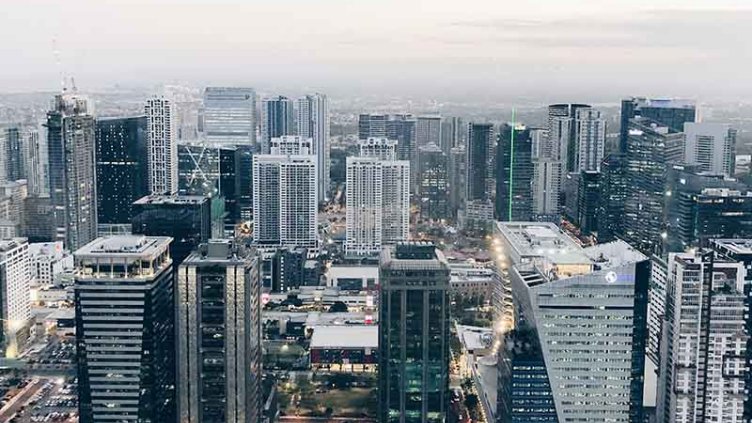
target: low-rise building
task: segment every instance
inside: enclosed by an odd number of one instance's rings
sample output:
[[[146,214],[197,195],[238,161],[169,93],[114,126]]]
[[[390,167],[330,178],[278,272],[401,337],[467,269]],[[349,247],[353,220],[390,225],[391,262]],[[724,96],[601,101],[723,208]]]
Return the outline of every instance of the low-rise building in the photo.
[[[364,372],[372,372],[376,370],[377,364],[378,340],[378,326],[374,325],[367,326],[355,325],[336,325],[334,326],[318,326],[314,328],[310,343],[310,355],[312,368],[326,368],[333,371]]]

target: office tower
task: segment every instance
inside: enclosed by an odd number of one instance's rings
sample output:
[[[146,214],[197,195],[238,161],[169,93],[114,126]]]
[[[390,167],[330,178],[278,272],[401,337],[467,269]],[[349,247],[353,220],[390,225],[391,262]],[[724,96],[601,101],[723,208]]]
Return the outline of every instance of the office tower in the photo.
[[[177,302],[177,361],[178,371],[177,386],[178,422],[217,422],[258,423],[262,403],[261,384],[261,288],[259,284],[258,260],[254,252],[227,240],[211,240],[201,245],[180,265],[176,281]]]
[[[0,183],[0,239],[18,237],[25,232],[24,230],[28,216],[26,215],[25,202],[28,198],[28,193],[26,181],[21,180],[17,181]]]
[[[30,195],[40,197],[47,197],[50,195],[49,184],[49,165],[47,141],[44,137],[40,137],[39,132],[36,128],[27,128],[23,133],[24,141],[25,164],[24,166]]]
[[[683,129],[685,136],[684,162],[691,164],[699,164],[702,171],[733,177],[734,173],[737,131],[725,124],[685,122]]]
[[[380,160],[388,160],[390,161],[397,160],[397,155],[398,141],[396,140],[384,138],[379,138],[369,137],[371,138],[359,140],[359,157],[371,157]]]
[[[261,118],[261,152],[268,153],[270,140],[276,138],[286,135],[292,135],[295,133],[294,120],[294,108],[292,99],[282,96],[270,98],[262,99]]]
[[[626,159],[625,155],[618,153],[612,153],[606,157],[601,164],[600,187],[600,201],[598,209],[598,238],[599,242],[610,242],[623,235],[624,231],[624,215],[625,203],[627,194]]]
[[[749,394],[745,390],[745,383],[749,370],[745,365],[749,335],[745,327],[745,323],[744,263],[716,257],[711,249],[692,253],[670,253],[668,257],[668,284],[663,336],[660,351],[661,357],[656,416],[659,421],[672,422],[676,421],[697,422],[716,421],[721,422],[743,422],[744,404]]]
[[[467,201],[481,200],[486,201],[491,199],[491,192],[493,185],[493,180],[494,170],[492,166],[494,162],[495,146],[496,142],[495,138],[494,129],[492,124],[483,124],[469,123],[468,128],[468,143],[466,147],[467,158],[466,162],[467,170],[467,176],[466,181],[467,185],[466,198]]]
[[[580,182],[580,174],[576,172],[572,172],[563,174],[561,185],[561,193],[562,213],[564,217],[577,226],[577,219],[579,215],[578,206],[578,190]]]
[[[503,422],[536,421],[642,421],[643,381],[647,320],[647,298],[650,275],[650,263],[646,257],[621,240],[584,249],[552,223],[524,222],[497,222],[495,232],[504,258],[509,264],[507,276],[510,280],[514,301],[515,326],[511,337],[503,338],[499,350],[499,374],[498,419]],[[538,348],[521,355],[519,343],[525,336],[534,338],[523,348]],[[511,386],[512,380],[534,379],[535,384]],[[531,400],[523,406],[511,400],[526,397]],[[530,360],[529,366],[522,364],[521,360]],[[550,417],[555,410],[556,420]]]
[[[52,285],[58,282],[56,277],[68,270],[73,270],[73,257],[68,251],[63,248],[62,242],[54,242],[52,243],[31,243],[28,247],[31,270],[31,278],[34,282],[36,286],[43,286]]]
[[[707,247],[709,240],[720,238],[741,238],[752,237],[752,193],[746,184],[722,175],[704,173],[702,165],[673,164],[668,167],[665,182],[665,210],[664,214],[666,235],[664,246],[664,252],[683,252],[691,248]]]
[[[78,373],[79,422],[126,421],[163,422],[176,421],[175,384],[175,358],[173,272],[169,249],[171,238],[124,235],[96,239],[74,253],[75,266],[76,342]]]
[[[620,127],[620,147],[619,151],[623,153],[627,153],[627,143],[630,126],[629,121],[636,117],[642,117],[658,122],[662,125],[669,128],[671,132],[682,132],[684,129],[684,123],[690,122],[694,122],[696,118],[696,109],[694,103],[688,100],[670,99],[650,99],[633,97],[633,98],[622,100],[621,106]]]
[[[175,107],[171,100],[161,97],[154,97],[147,100],[145,108],[145,113],[147,120],[147,167],[149,175],[148,184],[150,195],[164,195],[175,194],[178,188],[177,167],[177,138],[175,116]]]
[[[74,94],[62,94],[55,97],[52,110],[48,112],[46,125],[48,136],[50,190],[56,231],[55,238],[64,242],[67,249],[74,250],[96,238],[97,228],[95,151],[95,122],[88,110],[87,99]]]
[[[578,111],[591,109],[589,105],[579,104],[555,104],[548,107],[548,135],[553,146],[555,146],[555,155],[562,163],[562,172],[566,173],[575,171],[578,163],[577,159],[579,148],[579,137],[577,119]]]
[[[596,171],[600,169],[600,164],[604,157],[606,137],[606,119],[602,117],[602,112],[589,108],[577,108],[575,114],[575,130],[576,140],[574,166],[573,171],[579,172],[584,171]]]
[[[379,422],[442,422],[446,420],[449,403],[449,267],[442,253],[431,243],[402,243],[384,249],[380,257],[379,358]]]
[[[330,183],[330,125],[329,102],[326,95],[317,93],[299,98],[297,102],[298,107],[297,114],[297,135],[313,139],[313,152],[317,157],[318,183],[318,197],[320,201],[326,201]]]
[[[257,155],[253,157],[253,235],[255,244],[259,246],[280,246],[317,248],[317,223],[316,218],[318,209],[317,182],[318,177],[316,156],[309,154],[301,137],[288,138],[283,140],[298,140],[293,143],[284,142],[273,149],[272,154]]]
[[[412,169],[417,169],[417,153],[416,130],[417,121],[412,115],[406,114],[391,114],[386,122],[386,136],[388,139],[397,140],[397,160],[409,160]]]
[[[170,254],[176,267],[199,245],[208,241],[212,236],[212,220],[211,199],[203,196],[166,196],[150,195],[137,200],[133,205],[132,233],[154,237],[169,237],[173,238],[170,248]]]
[[[441,116],[418,116],[416,120],[416,147],[418,147],[432,143],[441,146]]]
[[[238,205],[241,221],[246,222],[252,220],[253,202],[252,198],[253,192],[253,157],[256,146],[237,146],[239,157],[238,172],[239,196]]]
[[[532,183],[532,219],[536,221],[546,221],[557,222],[560,218],[560,207],[559,203],[562,172],[562,162],[559,156],[559,145],[554,143],[546,130],[534,130],[530,132],[532,143],[531,159],[533,168]]]
[[[624,217],[624,240],[641,251],[652,254],[663,250],[663,242],[666,236],[663,218],[666,195],[664,190],[668,164],[681,161],[683,154],[683,134],[674,132],[669,128],[649,118],[631,118],[627,146],[627,163],[626,176],[627,186]]]
[[[580,230],[583,235],[590,235],[598,230],[598,209],[600,205],[600,172],[593,170],[589,171],[582,171],[579,176],[578,180],[577,199],[577,217],[576,221]]]
[[[0,182],[5,181],[14,181],[26,178],[24,146],[24,130],[16,126],[8,126],[4,127],[0,127],[0,157]]]
[[[449,199],[449,214],[448,218],[457,219],[457,212],[465,202],[467,169],[466,164],[467,155],[464,145],[451,149],[448,159]]]
[[[149,175],[147,167],[147,117],[129,117],[127,118],[111,118],[97,119],[95,139],[96,145],[97,201],[98,224],[130,224],[132,217],[132,203],[148,194],[149,186]]]
[[[441,138],[441,144],[440,146],[447,156],[450,154],[451,149],[465,144],[465,136],[467,135],[466,128],[461,117],[447,117],[442,119]]]
[[[387,137],[387,121],[390,116],[383,114],[360,114],[358,122],[358,139],[367,139],[371,137],[381,138],[383,137]]]
[[[499,141],[496,156],[496,176],[495,215],[497,219],[504,221],[527,221],[531,220],[533,201],[532,195],[533,167],[532,155],[535,133],[540,130],[529,129],[522,125],[503,125],[500,130]]]
[[[2,307],[0,311],[2,318],[2,340],[1,340],[3,356],[9,358],[16,358],[21,353],[29,338],[32,325],[31,310],[30,284],[32,276],[28,244],[25,238],[0,239],[0,295],[2,295]]]
[[[241,194],[240,172],[241,160],[241,150],[235,145],[215,145],[199,144],[180,142],[178,146],[178,195],[196,195],[222,198],[226,215],[224,219],[226,226],[231,227],[240,220],[240,210],[239,205]]]
[[[362,157],[347,157],[346,212],[346,235],[345,250],[348,255],[369,255],[378,253],[383,245],[406,241],[409,233],[409,200],[410,166],[408,161],[394,159],[393,142],[383,139],[370,139],[360,141]]]
[[[0,154],[0,175],[0,183],[8,182],[9,164],[8,154],[9,146],[9,138],[13,128],[0,128]]]
[[[419,148],[418,159],[419,165],[418,180],[419,178],[418,203],[421,218],[425,220],[431,219],[435,220],[446,219],[448,212],[448,202],[447,191],[449,187],[448,174],[448,162],[447,157],[440,147],[435,144],[427,144]]]
[[[220,145],[254,145],[256,141],[256,93],[252,88],[234,87],[206,87],[203,94],[203,131],[206,141],[211,144]]]

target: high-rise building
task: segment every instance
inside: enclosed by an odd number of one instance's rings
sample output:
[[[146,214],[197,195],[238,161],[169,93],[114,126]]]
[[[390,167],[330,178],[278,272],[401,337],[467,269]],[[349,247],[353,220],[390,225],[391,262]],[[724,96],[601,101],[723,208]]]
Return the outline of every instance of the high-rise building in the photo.
[[[457,212],[465,202],[465,196],[467,191],[466,186],[466,178],[468,173],[466,167],[467,154],[464,145],[452,148],[448,157],[449,201],[449,213],[448,218],[457,219]]]
[[[633,422],[642,421],[643,382],[646,335],[647,299],[651,265],[646,257],[622,241],[582,248],[552,223],[526,222],[497,222],[495,231],[503,258],[508,264],[508,272],[514,300],[514,329],[511,335],[503,333],[499,350],[499,391],[497,411],[499,422],[536,421],[614,421]],[[526,336],[533,338],[523,347],[529,349],[523,356],[519,344]],[[512,386],[512,380],[531,380],[535,383]],[[525,366],[522,360],[530,360]]]
[[[449,404],[449,309],[450,269],[442,253],[432,243],[401,243],[383,250],[380,260],[379,355],[379,422],[432,422],[437,423],[446,421]]]
[[[527,221],[531,220],[533,205],[532,189],[534,172],[532,156],[535,134],[539,130],[529,129],[519,124],[514,127],[510,125],[503,125],[500,130],[499,141],[496,154],[495,187],[496,192],[495,199],[495,215],[497,219],[504,221]]]
[[[176,421],[175,384],[175,355],[173,273],[169,250],[170,238],[123,235],[98,238],[75,252],[76,349],[77,353],[79,418],[82,423],[109,421],[134,421],[157,422]]]
[[[254,253],[228,240],[212,240],[202,245],[185,260],[178,270],[176,291],[178,297],[176,302],[177,358],[178,375],[177,386],[178,421],[199,423],[217,421],[243,423],[259,422],[262,402],[261,383],[261,308],[258,260]]]
[[[283,136],[276,138],[272,138],[270,141],[270,154],[275,155],[314,155],[313,139],[300,136],[291,136]]]
[[[598,230],[598,209],[600,206],[600,172],[593,170],[589,171],[582,171],[578,179],[577,198],[577,216],[576,223],[583,235],[589,235]]]
[[[584,171],[596,171],[600,169],[600,164],[604,157],[606,138],[606,119],[602,117],[601,112],[588,107],[576,109],[576,113],[574,117],[576,139],[574,165],[573,171],[579,172]]]
[[[579,148],[578,140],[579,134],[577,121],[578,111],[591,109],[589,105],[581,104],[556,104],[548,106],[548,135],[552,146],[555,150],[554,155],[562,162],[562,173],[575,172],[578,162],[577,160]],[[587,134],[587,128],[584,133]]]
[[[409,189],[410,165],[408,161],[394,159],[394,143],[388,140],[371,138],[367,140],[361,140],[361,157],[347,157],[346,212],[346,235],[345,250],[348,255],[370,255],[379,253],[383,245],[406,241],[409,233]]]
[[[0,313],[2,320],[2,339],[0,340],[3,356],[9,358],[16,358],[28,341],[32,324],[31,310],[30,284],[32,277],[32,272],[27,241],[24,237],[0,240],[0,294],[2,298],[2,306]]]
[[[33,243],[29,244],[29,256],[31,267],[31,276],[33,281],[36,286],[45,286],[52,285],[57,282],[57,276],[69,270],[73,270],[73,257],[70,252],[64,249],[62,242],[55,242],[51,243]]]
[[[50,193],[49,184],[49,158],[47,144],[48,140],[40,135],[37,128],[28,128],[23,132],[24,140],[25,164],[26,178],[28,182],[28,187],[30,195],[41,197],[49,197]]]
[[[467,182],[466,201],[481,200],[490,200],[493,187],[493,179],[494,171],[493,167],[496,144],[494,129],[492,124],[475,123],[469,123],[466,151],[467,155],[466,165],[467,173],[466,184]]]
[[[416,120],[416,147],[418,147],[432,143],[441,146],[441,116],[418,116]]]
[[[149,174],[147,168],[147,122],[146,117],[130,117],[128,118],[117,118],[97,119],[95,140],[96,144],[97,200],[98,224],[130,224],[132,217],[132,203],[148,194]]]
[[[431,219],[438,220],[447,218],[449,201],[447,194],[449,188],[448,173],[448,162],[447,157],[443,150],[435,144],[428,144],[423,146],[419,147],[418,158],[419,165],[418,178],[419,185],[418,194],[418,204],[421,218],[425,220]]]
[[[295,135],[295,128],[294,124],[295,120],[293,101],[285,96],[278,96],[271,98],[266,98],[262,100],[261,115],[261,147],[260,152],[269,154],[269,144],[272,138],[277,138],[286,135]]]
[[[284,147],[274,148],[271,154],[257,155],[253,157],[253,215],[254,221],[253,236],[255,244],[259,246],[278,246],[318,248],[317,230],[318,192],[318,177],[316,156],[308,153],[306,148],[299,143],[297,153],[288,149],[293,147],[286,143]],[[302,140],[299,136],[293,139]]]
[[[712,250],[702,250],[697,252],[683,253],[670,253],[668,257],[668,282],[663,335],[660,350],[659,380],[656,417],[658,421],[673,422],[743,422],[745,402],[748,396],[745,385],[749,370],[746,366],[746,349],[750,337],[746,329],[745,314],[747,310],[744,293],[745,274],[744,263],[716,257]]]
[[[621,105],[619,151],[623,153],[627,153],[627,145],[630,126],[629,120],[638,117],[643,117],[659,123],[663,126],[667,127],[672,132],[682,132],[684,129],[684,123],[690,122],[694,122],[696,118],[696,111],[695,104],[689,100],[671,99],[653,99],[633,97],[629,99],[623,99]]]
[[[240,220],[241,175],[240,171],[242,150],[237,145],[209,145],[202,143],[190,143],[180,142],[178,146],[178,175],[179,179],[178,190],[178,195],[196,195],[223,198],[226,215],[224,219],[226,226],[231,227]]]
[[[24,129],[17,126],[0,127],[0,158],[0,182],[5,181],[14,181],[22,179],[26,179],[27,172],[25,167],[26,163],[24,151]]]
[[[203,94],[203,131],[206,141],[211,144],[228,145],[254,145],[256,141],[256,93],[252,88],[232,87],[206,87]]]
[[[560,204],[559,204],[563,163],[559,155],[559,145],[553,143],[548,131],[540,130],[531,131],[532,147],[531,157],[533,169],[531,193],[532,191],[532,220],[557,222],[560,217]]]
[[[691,164],[698,164],[701,170],[710,173],[732,177],[734,176],[737,131],[724,124],[702,122],[704,123],[685,122],[683,128],[685,136],[684,162]]]
[[[142,198],[133,203],[132,233],[154,237],[169,237],[173,238],[170,248],[170,255],[176,267],[199,245],[208,241],[212,236],[212,200],[203,196],[163,196],[153,195]]]
[[[149,175],[148,184],[150,194],[157,195],[165,195],[174,194],[178,191],[177,160],[177,139],[175,115],[175,107],[171,100],[161,97],[154,97],[147,100],[145,108],[145,113],[147,120],[147,167]]]
[[[53,208],[56,239],[64,242],[67,249],[74,250],[93,240],[97,233],[95,144],[95,121],[88,109],[88,104],[86,98],[73,94],[62,94],[55,97],[53,109],[47,113],[47,120],[46,124],[48,137],[50,191]]]
[[[441,144],[440,146],[447,156],[449,156],[451,149],[465,144],[465,136],[467,135],[466,128],[461,117],[447,117],[442,119],[441,138]]]
[[[0,183],[0,239],[18,237],[23,234],[25,235],[25,231],[27,222],[30,217],[26,211],[25,202],[29,199],[26,181],[20,180],[18,181]],[[48,228],[48,234],[52,231]]]
[[[387,137],[387,121],[390,116],[383,114],[360,114],[358,122],[358,139],[366,139],[372,137],[379,138]]]
[[[666,235],[664,221],[664,208],[666,197],[665,184],[669,163],[680,162],[684,153],[682,133],[673,132],[670,128],[650,119],[641,117],[629,120],[626,165],[626,177],[627,185],[624,216],[624,240],[647,254],[661,253]]]
[[[397,160],[409,160],[412,168],[417,170],[417,153],[416,130],[417,121],[412,115],[406,114],[391,114],[386,122],[386,136],[388,139],[397,140]]]
[[[599,242],[610,242],[623,235],[624,231],[624,211],[627,192],[626,163],[626,156],[620,153],[612,153],[606,157],[601,164],[600,187],[601,191],[599,196],[600,201],[597,213],[598,227],[598,238]]]
[[[239,194],[238,205],[241,221],[246,222],[252,220],[253,202],[253,157],[256,147],[242,145],[244,146],[237,146],[239,157],[238,172]]]
[[[320,201],[324,201],[327,197],[330,183],[330,124],[329,101],[326,95],[317,93],[299,98],[297,102],[297,134],[302,137],[311,138],[313,141],[313,152],[317,157],[318,185],[318,197]]]

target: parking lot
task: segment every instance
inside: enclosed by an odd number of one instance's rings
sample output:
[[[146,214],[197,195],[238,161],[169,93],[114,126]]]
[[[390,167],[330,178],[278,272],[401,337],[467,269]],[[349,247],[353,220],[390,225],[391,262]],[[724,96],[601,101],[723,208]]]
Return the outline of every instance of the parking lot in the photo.
[[[19,423],[38,422],[76,422],[77,418],[76,382],[74,378],[57,377],[59,378],[35,378],[29,381],[25,392],[19,393],[19,398],[13,398],[6,406],[4,412],[0,412],[0,420]]]

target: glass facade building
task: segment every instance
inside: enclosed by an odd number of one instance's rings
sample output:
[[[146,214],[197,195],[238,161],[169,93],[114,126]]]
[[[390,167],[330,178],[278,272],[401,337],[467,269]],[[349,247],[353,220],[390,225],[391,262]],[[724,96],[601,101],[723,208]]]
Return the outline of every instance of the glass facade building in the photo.
[[[509,125],[503,125],[500,130],[495,173],[496,190],[495,201],[495,215],[497,219],[504,221],[527,221],[531,220],[533,205],[532,183],[533,179],[533,167],[532,154],[534,129],[529,129],[522,126],[513,127]]]
[[[253,145],[256,141],[256,93],[252,88],[234,87],[208,87],[204,90],[203,101],[203,130],[206,141],[212,144],[227,145]]]

